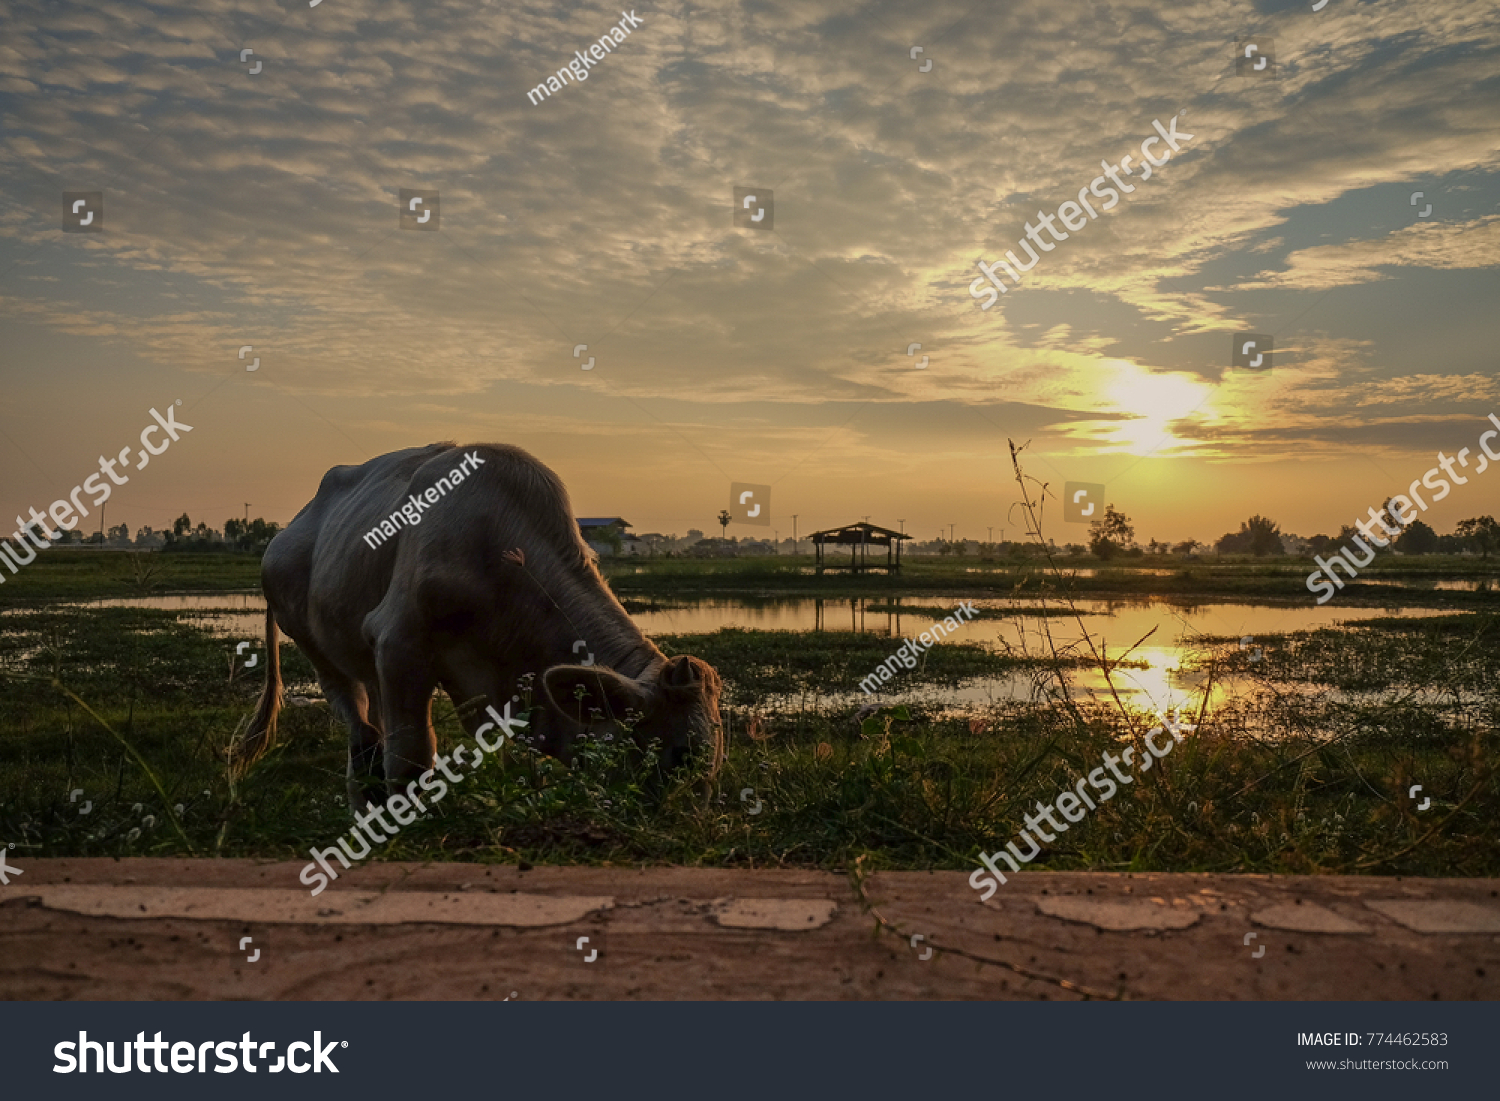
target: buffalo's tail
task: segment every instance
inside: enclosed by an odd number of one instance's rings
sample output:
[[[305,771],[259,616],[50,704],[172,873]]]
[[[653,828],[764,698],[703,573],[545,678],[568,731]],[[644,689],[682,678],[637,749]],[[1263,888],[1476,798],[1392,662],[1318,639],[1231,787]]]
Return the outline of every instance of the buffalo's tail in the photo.
[[[266,612],[266,653],[267,663],[266,680],[254,715],[246,726],[237,731],[228,748],[229,766],[232,774],[239,776],[276,742],[277,717],[281,708],[283,687],[279,659],[279,632],[269,601]]]

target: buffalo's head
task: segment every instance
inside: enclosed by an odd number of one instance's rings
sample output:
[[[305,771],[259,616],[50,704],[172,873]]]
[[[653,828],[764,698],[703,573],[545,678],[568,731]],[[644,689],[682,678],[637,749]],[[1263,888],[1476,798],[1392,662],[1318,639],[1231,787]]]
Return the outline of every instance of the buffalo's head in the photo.
[[[716,773],[725,755],[719,707],[721,681],[714,668],[699,658],[681,655],[649,668],[640,678],[630,678],[600,666],[558,665],[546,670],[542,677],[543,693],[548,713],[540,748],[565,760],[571,759],[574,742],[579,736],[628,738],[643,752],[657,742],[661,770],[667,774],[690,762],[704,762],[709,777]]]

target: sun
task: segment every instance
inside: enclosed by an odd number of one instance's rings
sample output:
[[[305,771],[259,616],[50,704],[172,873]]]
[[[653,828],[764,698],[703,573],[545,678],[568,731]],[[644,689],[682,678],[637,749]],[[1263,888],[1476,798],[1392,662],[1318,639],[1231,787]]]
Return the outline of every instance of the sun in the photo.
[[[1106,440],[1127,453],[1138,456],[1168,454],[1178,445],[1193,442],[1176,435],[1171,427],[1172,423],[1196,412],[1210,418],[1216,415],[1209,403],[1213,388],[1208,384],[1187,374],[1154,372],[1127,361],[1109,361],[1116,371],[1116,378],[1103,389],[1104,397],[1132,419],[1111,425],[1103,432]]]

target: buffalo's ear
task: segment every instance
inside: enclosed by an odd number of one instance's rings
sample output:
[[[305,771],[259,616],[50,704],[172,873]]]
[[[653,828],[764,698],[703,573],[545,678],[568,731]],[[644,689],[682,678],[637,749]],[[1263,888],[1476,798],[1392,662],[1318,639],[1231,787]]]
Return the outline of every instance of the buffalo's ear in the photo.
[[[602,720],[622,720],[630,710],[643,715],[649,702],[649,695],[637,682],[609,669],[596,666],[560,665],[546,669],[542,679],[546,699],[553,709],[566,717],[585,724],[589,723],[591,709],[597,709]]]
[[[718,687],[719,679],[715,669],[697,656],[680,655],[668,660],[661,672],[659,682],[663,691],[673,696],[703,694],[706,688],[711,692]]]

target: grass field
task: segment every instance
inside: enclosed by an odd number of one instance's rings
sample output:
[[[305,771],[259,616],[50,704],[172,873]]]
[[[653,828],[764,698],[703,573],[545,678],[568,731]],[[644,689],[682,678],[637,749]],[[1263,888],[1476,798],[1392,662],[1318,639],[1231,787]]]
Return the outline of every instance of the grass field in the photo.
[[[864,714],[826,699],[829,683],[853,684],[893,650],[891,639],[869,633],[728,631],[656,638],[666,653],[697,653],[724,675],[730,758],[706,807],[682,784],[658,802],[643,796],[649,777],[626,774],[614,746],[593,746],[573,770],[521,749],[463,781],[429,818],[405,829],[375,858],[844,868],[862,854],[874,868],[966,868],[1016,835],[1024,815],[1098,765],[1105,751],[1139,739],[1154,720],[1120,704],[1064,694],[1058,674],[1087,662],[1084,654],[1018,658],[972,642],[935,646],[912,682],[937,686],[1017,668],[1035,681],[1033,700],[953,709],[934,702]],[[1059,869],[1500,875],[1500,785],[1492,765],[1500,742],[1500,593],[1422,589],[1435,579],[1492,578],[1494,562],[1395,559],[1374,576],[1408,583],[1346,590],[1340,600],[1451,608],[1451,614],[1256,639],[1267,651],[1259,662],[1230,644],[1194,656],[1210,677],[1251,677],[1256,691],[1193,721],[1198,728],[1154,770],[1045,849],[1033,866]],[[282,744],[233,787],[223,769],[223,749],[260,688],[258,676],[231,676],[226,643],[186,614],[155,609],[74,607],[66,602],[167,592],[231,592],[256,588],[258,562],[247,555],[44,555],[0,591],[0,842],[15,842],[14,863],[27,856],[213,854],[305,859],[309,846],[328,847],[350,826],[343,793],[345,738],[319,702],[283,712]],[[626,601],[719,594],[880,595],[1055,596],[1071,584],[1026,566],[921,560],[896,579],[808,575],[784,560],[668,560],[611,566],[611,583]],[[1079,594],[1156,593],[1306,601],[1304,562],[1166,564],[1148,558],[1071,582]],[[292,694],[317,694],[311,670],[293,646],[282,657]],[[461,735],[451,704],[441,696],[435,710],[441,744]],[[1432,804],[1407,797],[1413,783]]]

